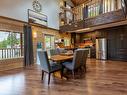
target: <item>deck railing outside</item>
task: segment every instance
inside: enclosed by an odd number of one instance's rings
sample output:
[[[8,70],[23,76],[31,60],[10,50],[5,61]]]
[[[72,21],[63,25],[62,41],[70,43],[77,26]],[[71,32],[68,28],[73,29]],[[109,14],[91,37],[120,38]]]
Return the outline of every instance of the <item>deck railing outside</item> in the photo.
[[[22,52],[21,48],[6,48],[4,49],[0,49],[0,59],[4,59],[17,58],[22,56],[23,55]]]

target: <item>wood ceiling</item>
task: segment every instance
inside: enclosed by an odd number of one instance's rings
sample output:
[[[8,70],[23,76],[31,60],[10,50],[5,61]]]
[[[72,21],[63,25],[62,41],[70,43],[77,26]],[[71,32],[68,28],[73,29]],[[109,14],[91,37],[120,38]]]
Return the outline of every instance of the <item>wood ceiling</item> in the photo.
[[[74,4],[74,5],[78,6],[77,5],[83,4],[81,3],[85,2],[89,0],[71,0]]]

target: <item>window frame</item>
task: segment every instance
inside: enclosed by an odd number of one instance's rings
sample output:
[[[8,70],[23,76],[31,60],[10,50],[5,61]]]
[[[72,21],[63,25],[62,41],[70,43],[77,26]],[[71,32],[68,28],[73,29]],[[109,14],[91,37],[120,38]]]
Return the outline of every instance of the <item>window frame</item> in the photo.
[[[48,34],[44,34],[44,38],[45,50],[54,49],[55,47],[55,36],[53,35]],[[46,39],[45,41],[46,36],[50,37],[50,47],[48,49],[46,46]],[[51,37],[54,37],[54,41],[53,42],[54,42],[54,46],[52,48],[51,44],[52,46],[52,43]]]
[[[1,52],[0,53],[1,54],[0,59],[1,60],[11,59],[20,58],[24,56],[23,51],[24,51],[23,42],[24,41],[23,37],[23,33],[22,32],[14,31],[10,31],[0,30],[0,32],[7,33],[8,33],[8,35],[12,33],[16,33],[19,34],[20,42],[19,41],[20,45],[19,43],[20,48],[16,47],[18,48],[11,48],[13,47],[7,48],[8,47],[4,48],[0,48]],[[17,50],[18,54],[16,54],[18,55],[14,54]],[[4,40],[3,39],[3,41],[4,41]]]

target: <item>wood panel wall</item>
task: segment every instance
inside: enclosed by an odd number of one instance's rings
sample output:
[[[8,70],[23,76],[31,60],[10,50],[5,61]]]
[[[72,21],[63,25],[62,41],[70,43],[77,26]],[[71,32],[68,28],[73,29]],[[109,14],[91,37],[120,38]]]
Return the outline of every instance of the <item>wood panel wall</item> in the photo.
[[[36,32],[37,34],[37,38],[33,38],[33,43],[34,53],[35,63],[36,61],[36,57],[37,53],[36,55],[37,51],[37,43],[40,42],[43,44],[43,50],[45,46],[44,36],[45,34],[52,35],[56,38],[54,39],[62,39],[66,38],[70,39],[71,38],[71,34],[69,33],[67,33],[59,32],[59,30],[44,28],[33,26],[32,28],[33,32]]]
[[[80,35],[81,39],[81,42],[83,42],[83,39],[86,38],[91,38],[94,43],[95,43],[96,38],[107,38],[108,42],[108,59],[113,60],[120,60],[127,61],[127,25],[123,26],[121,26],[110,28],[99,30],[92,32],[87,33],[83,33]]]
[[[37,38],[34,38],[33,36],[33,45],[34,55],[35,61],[36,63],[36,58],[37,46],[37,42],[42,42],[44,45],[44,34],[54,35],[55,37],[59,39],[60,38],[65,38],[63,37],[70,38],[71,38],[71,35],[68,33],[60,33],[59,30],[52,29],[48,28],[45,28],[37,26],[32,26],[32,32],[36,32],[37,34]],[[12,21],[14,20],[3,18],[5,19],[1,18],[3,19],[0,18],[0,29],[1,31],[5,31],[16,32],[23,33],[23,27],[24,23],[20,23],[19,25],[19,21]],[[0,71],[9,70],[17,68],[22,68],[23,66],[23,58],[13,58],[15,59],[10,59],[0,60]]]
[[[0,60],[0,71],[10,70],[19,68],[23,68],[23,58],[14,58],[16,59],[12,59]]]
[[[18,68],[22,68],[23,66],[23,58],[16,58],[12,59],[5,59],[7,60],[3,59],[5,60],[0,60],[0,71],[9,70]],[[17,26],[16,24],[12,22],[13,23],[10,22],[9,24],[9,20],[5,22],[6,21],[0,18],[0,31],[4,31],[15,32],[23,33],[23,25],[21,26],[20,24],[19,26],[17,22]]]

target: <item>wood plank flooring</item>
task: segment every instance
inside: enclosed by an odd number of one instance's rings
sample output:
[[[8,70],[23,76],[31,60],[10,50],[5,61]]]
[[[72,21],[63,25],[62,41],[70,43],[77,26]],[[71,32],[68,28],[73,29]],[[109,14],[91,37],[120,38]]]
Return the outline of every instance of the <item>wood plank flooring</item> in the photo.
[[[0,72],[0,95],[127,95],[127,62],[111,61],[103,61],[92,59],[88,59],[87,62],[87,71],[86,75],[85,72],[82,77],[81,77],[78,72],[76,75],[76,79],[74,79],[64,80],[52,77],[51,78],[51,83],[48,87],[47,82],[47,77],[46,73],[43,81],[41,81],[41,72],[39,67],[35,65],[36,66],[32,66],[27,69],[19,69],[8,71]]]

